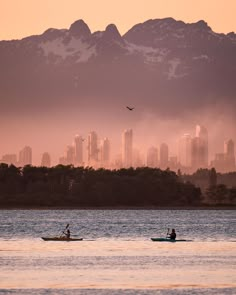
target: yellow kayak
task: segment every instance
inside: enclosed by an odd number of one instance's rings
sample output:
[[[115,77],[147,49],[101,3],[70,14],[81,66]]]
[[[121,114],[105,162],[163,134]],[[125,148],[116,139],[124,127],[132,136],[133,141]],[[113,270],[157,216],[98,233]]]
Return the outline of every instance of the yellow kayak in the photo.
[[[41,238],[45,241],[81,241],[84,239],[82,238],[75,238],[59,237],[43,237]]]

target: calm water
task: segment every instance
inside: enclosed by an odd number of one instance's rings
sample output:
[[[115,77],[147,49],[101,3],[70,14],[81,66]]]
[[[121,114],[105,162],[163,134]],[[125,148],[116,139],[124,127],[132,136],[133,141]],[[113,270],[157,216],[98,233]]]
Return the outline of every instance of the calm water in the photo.
[[[15,210],[1,210],[0,218],[0,294],[89,294],[93,295],[98,294],[106,295],[117,294],[236,294],[236,212],[227,210],[202,210],[198,211],[184,210],[73,210],[35,210],[31,211]],[[81,242],[46,242],[40,239],[41,236],[58,236],[67,223],[70,223],[71,233],[85,239]],[[178,238],[194,240],[191,242],[167,243],[152,242],[149,237],[165,237],[168,226],[176,228]]]

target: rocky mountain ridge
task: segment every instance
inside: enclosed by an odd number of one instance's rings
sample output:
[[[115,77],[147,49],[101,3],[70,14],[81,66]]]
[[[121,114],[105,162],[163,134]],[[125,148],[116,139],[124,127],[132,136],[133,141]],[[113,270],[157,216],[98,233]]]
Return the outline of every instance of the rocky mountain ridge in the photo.
[[[184,103],[189,107],[202,107],[221,97],[235,104],[236,82],[236,35],[232,32],[228,34],[217,34],[203,21],[189,24],[169,18],[150,20],[133,27],[122,37],[114,24],[108,25],[104,31],[91,32],[88,26],[83,20],[79,20],[72,24],[69,29],[48,29],[42,35],[32,36],[20,40],[0,41],[0,80],[1,96],[7,98],[8,103],[3,104],[7,110],[11,104],[23,100],[26,107],[33,103],[40,97],[42,105],[46,107],[57,102],[62,103],[70,101],[76,104],[89,97],[92,102],[99,101],[108,103],[115,100],[122,102],[131,98],[135,104],[147,103],[152,108],[167,110],[171,103],[176,110]]]

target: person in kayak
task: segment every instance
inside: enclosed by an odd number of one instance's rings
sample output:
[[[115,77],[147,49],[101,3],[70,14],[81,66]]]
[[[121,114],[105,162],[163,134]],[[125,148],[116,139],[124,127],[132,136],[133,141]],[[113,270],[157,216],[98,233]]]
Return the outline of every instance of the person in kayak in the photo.
[[[67,239],[71,238],[70,237],[70,232],[69,228],[68,228],[65,234]]]
[[[70,237],[70,232],[69,225],[68,223],[64,231],[63,232],[63,233],[68,240]],[[66,230],[66,231],[65,232],[65,230]]]
[[[177,239],[176,238],[176,234],[175,229],[172,229],[171,233],[169,234],[168,234],[170,239],[173,240]]]

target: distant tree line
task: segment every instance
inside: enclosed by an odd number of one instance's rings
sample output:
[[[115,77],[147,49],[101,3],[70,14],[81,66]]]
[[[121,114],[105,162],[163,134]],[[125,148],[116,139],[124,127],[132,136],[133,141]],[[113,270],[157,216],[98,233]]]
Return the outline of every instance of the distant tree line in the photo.
[[[142,207],[197,206],[201,205],[202,199],[201,190],[189,181],[185,181],[173,171],[148,168],[135,168],[112,170],[100,169],[96,170],[90,167],[78,167],[59,165],[51,168],[43,167],[36,167],[28,165],[21,168],[16,167],[12,165],[0,164],[0,207],[21,207],[25,208],[36,207],[67,207],[71,208],[76,207],[116,207],[120,206],[129,207]]]
[[[236,205],[236,172],[231,172],[223,174],[216,172],[215,168],[210,169],[199,169],[191,175],[181,175],[182,180],[185,182],[190,182],[201,188],[202,193],[203,197],[202,199],[203,203],[217,205]]]

